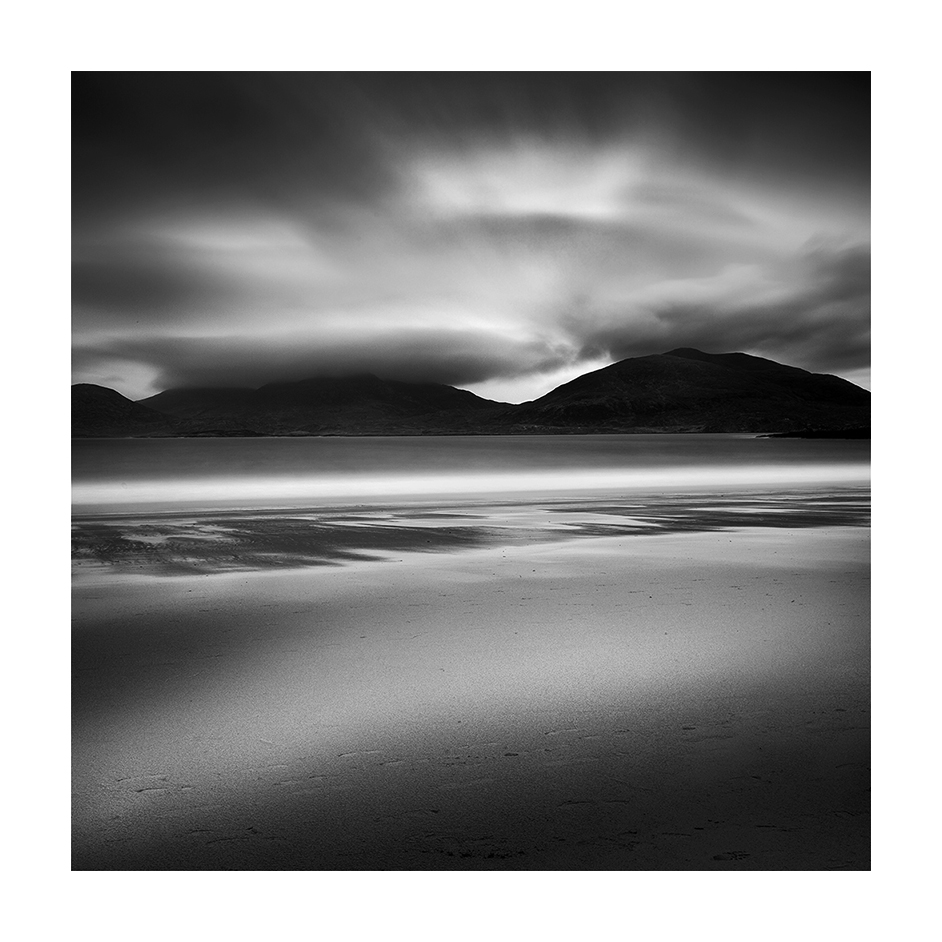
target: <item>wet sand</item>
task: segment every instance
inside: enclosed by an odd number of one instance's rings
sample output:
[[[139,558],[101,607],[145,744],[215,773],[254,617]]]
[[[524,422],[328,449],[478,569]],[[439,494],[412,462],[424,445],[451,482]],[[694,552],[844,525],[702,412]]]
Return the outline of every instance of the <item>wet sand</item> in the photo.
[[[688,528],[531,537],[543,514],[519,524],[515,541],[500,535],[427,553],[373,545],[384,561],[345,557],[343,565],[166,576],[96,561],[74,583],[73,869],[558,869],[562,870],[869,869],[869,530],[844,518],[781,525]],[[455,520],[432,517],[425,522],[450,527]]]

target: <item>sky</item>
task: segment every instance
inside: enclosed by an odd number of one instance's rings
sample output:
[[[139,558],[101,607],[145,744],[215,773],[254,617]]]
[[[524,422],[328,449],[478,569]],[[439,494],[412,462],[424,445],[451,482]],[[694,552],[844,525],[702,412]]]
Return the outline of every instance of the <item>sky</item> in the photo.
[[[73,77],[73,381],[104,384],[135,400],[180,386],[257,386],[276,381],[369,372],[388,379],[448,383],[503,402],[531,400],[573,377],[619,360],[688,346],[714,353],[742,351],[870,385],[870,72],[478,72],[74,72]]]

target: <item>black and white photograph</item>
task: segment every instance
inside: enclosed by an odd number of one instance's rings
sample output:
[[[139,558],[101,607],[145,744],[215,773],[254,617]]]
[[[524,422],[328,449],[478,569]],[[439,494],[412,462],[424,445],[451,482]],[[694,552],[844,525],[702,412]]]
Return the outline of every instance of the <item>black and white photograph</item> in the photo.
[[[671,72],[479,71],[72,71],[71,566],[71,869],[87,871],[870,871],[871,73],[861,71]]]

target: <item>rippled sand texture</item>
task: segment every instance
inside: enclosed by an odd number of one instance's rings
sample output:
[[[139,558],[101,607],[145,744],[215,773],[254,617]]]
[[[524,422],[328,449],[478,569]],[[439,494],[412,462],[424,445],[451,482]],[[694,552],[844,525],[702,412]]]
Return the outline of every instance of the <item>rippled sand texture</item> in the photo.
[[[357,551],[385,554],[382,562],[354,558],[341,565],[205,573],[212,568],[204,553],[190,569],[157,556],[136,576],[127,556],[93,552],[89,530],[80,530],[74,613],[74,868],[79,869],[869,869],[869,529],[855,516],[820,494],[818,526],[765,512],[711,526],[661,526],[653,537],[635,506],[475,511],[483,537],[434,545],[370,542]],[[406,524],[394,512],[392,528],[449,529],[469,519],[413,516]],[[549,518],[578,531],[537,538]],[[263,532],[242,520],[242,534]]]

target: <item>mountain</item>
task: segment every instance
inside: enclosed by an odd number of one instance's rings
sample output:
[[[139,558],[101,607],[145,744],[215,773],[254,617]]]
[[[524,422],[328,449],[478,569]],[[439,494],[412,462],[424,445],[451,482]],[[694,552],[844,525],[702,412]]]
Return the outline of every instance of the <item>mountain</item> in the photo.
[[[114,437],[172,435],[175,431],[175,424],[165,416],[147,407],[128,399],[112,389],[92,384],[77,384],[72,386],[72,437]]]
[[[220,410],[227,411],[238,410],[251,396],[254,390],[247,388],[180,388],[165,391],[137,402],[141,405],[161,413],[183,418],[197,418],[208,415]]]
[[[445,385],[384,380],[369,373],[350,377],[313,379],[269,384],[257,389],[185,389],[171,390],[143,400],[141,404],[172,417],[192,434],[230,434],[240,431],[266,435],[424,433],[476,430],[476,421],[508,405],[483,399],[470,392]]]
[[[135,403],[102,386],[73,386],[73,435],[151,435],[218,436],[253,435],[514,434],[665,431],[670,432],[810,432],[816,436],[826,432],[867,428],[870,423],[870,392],[835,376],[814,373],[743,353],[710,354],[684,347],[662,354],[627,359],[583,375],[533,401],[517,405],[494,402],[446,385],[385,380],[370,374],[269,384],[258,388],[190,388],[169,390]]]
[[[739,352],[715,355],[683,347],[664,354],[628,359],[583,375],[533,401],[516,407],[513,418],[515,431],[625,431],[774,432],[810,428],[833,429],[870,426],[870,392],[838,377],[810,372]]]

